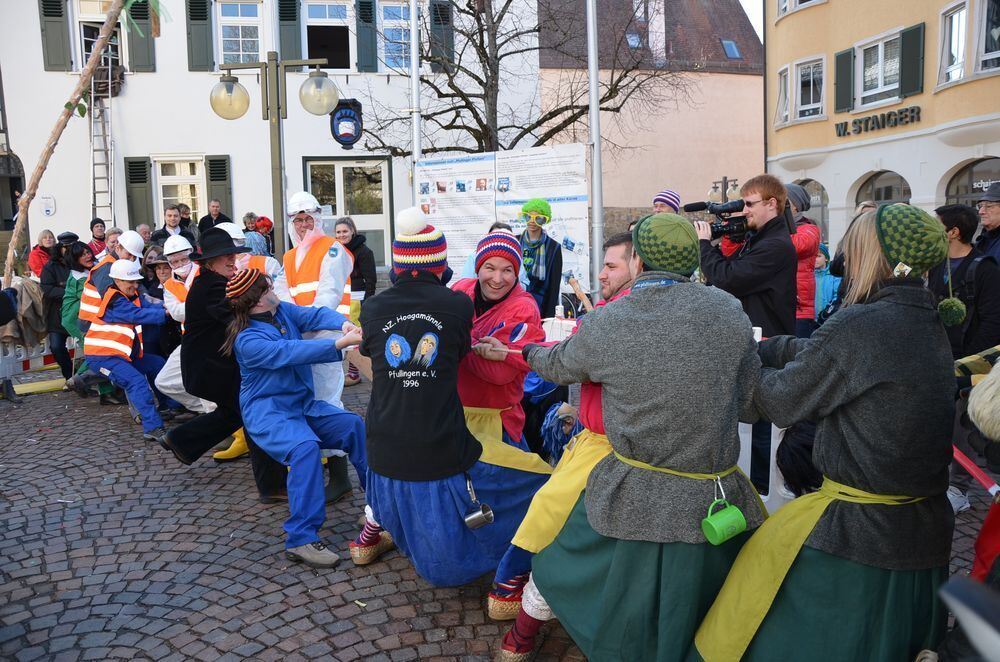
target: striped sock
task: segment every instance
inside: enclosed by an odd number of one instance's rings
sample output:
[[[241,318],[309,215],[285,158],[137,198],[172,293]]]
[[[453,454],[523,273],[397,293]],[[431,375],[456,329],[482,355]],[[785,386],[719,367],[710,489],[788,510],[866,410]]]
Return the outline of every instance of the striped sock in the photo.
[[[380,538],[380,534],[383,529],[369,520],[367,520],[362,531],[356,539],[356,544],[364,546],[370,546],[379,542]]]

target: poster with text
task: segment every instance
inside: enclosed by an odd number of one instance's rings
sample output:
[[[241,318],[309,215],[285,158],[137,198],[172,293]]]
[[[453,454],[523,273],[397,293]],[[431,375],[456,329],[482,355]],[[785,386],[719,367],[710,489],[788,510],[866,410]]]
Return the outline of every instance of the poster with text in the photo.
[[[510,223],[519,237],[526,227],[518,218],[521,207],[527,200],[538,197],[546,199],[552,207],[552,220],[543,229],[562,246],[563,266],[563,291],[571,291],[564,276],[575,275],[584,291],[590,288],[590,253],[585,148],[581,143],[506,152],[423,159],[416,167],[420,208],[430,217],[433,225],[445,233],[448,241],[449,263],[457,279],[463,275],[463,267],[492,223],[498,220]]]

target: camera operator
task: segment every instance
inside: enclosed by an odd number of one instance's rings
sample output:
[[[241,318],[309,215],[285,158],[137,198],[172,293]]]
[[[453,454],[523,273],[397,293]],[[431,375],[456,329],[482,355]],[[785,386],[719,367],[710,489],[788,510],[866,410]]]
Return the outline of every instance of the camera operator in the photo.
[[[699,221],[694,224],[700,241],[701,269],[709,284],[728,292],[738,298],[753,325],[761,327],[764,337],[795,334],[796,285],[795,279],[797,263],[796,254],[783,213],[786,201],[786,188],[776,177],[765,174],[750,179],[741,188],[748,231],[745,240],[738,250],[727,257],[719,248],[711,245],[712,232],[710,223]]]
[[[708,283],[728,292],[737,298],[754,326],[762,327],[763,336],[795,335],[796,315],[796,284],[797,256],[784,213],[787,193],[784,185],[774,176],[763,174],[747,180],[741,188],[747,227],[746,238],[736,251],[727,256],[720,248],[712,245],[712,229],[710,223],[699,221],[694,224],[700,241],[701,269]],[[761,494],[767,494],[769,485],[771,434],[771,422],[762,420],[753,425],[750,480]]]

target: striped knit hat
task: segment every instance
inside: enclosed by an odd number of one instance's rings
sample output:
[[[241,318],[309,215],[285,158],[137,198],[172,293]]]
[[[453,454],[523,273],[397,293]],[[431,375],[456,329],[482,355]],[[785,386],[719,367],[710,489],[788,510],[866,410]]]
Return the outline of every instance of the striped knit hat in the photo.
[[[653,200],[653,204],[659,203],[663,203],[672,208],[675,213],[680,211],[681,202],[679,194],[672,190],[667,189],[662,191],[655,196]]]
[[[392,259],[394,272],[398,274],[413,270],[426,270],[440,276],[447,268],[447,244],[444,234],[428,223],[425,215],[416,206],[402,210],[396,217],[396,236],[392,246]]]
[[[263,274],[260,270],[254,268],[239,270],[226,284],[225,292],[227,299],[233,299],[237,298],[246,292]]]
[[[477,246],[475,269],[477,273],[485,261],[494,257],[500,257],[509,261],[513,264],[515,271],[519,271],[521,266],[521,246],[519,241],[510,231],[499,230],[490,233],[480,240]]]

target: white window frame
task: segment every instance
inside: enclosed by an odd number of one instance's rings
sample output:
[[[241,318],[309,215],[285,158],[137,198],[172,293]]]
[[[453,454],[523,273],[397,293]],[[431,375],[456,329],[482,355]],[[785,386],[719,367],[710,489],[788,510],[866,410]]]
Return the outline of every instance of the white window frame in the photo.
[[[84,47],[82,29],[84,23],[102,25],[106,19],[106,14],[92,14],[83,12],[80,0],[73,0],[69,5],[70,9],[69,13],[70,17],[73,70],[78,72],[82,70],[87,61],[84,55]],[[122,27],[122,20],[120,19],[115,29],[118,33],[119,45],[119,64],[128,69],[128,49],[127,32]]]
[[[823,4],[829,0],[776,0],[776,22],[782,18],[795,12]]]
[[[790,95],[794,100],[794,115],[790,114],[794,122],[803,122],[826,119],[825,109],[828,75],[827,64],[825,54],[801,59],[793,63],[791,70],[794,74],[795,86],[795,95]],[[818,64],[822,69],[821,81],[821,91],[819,103],[802,104],[801,96],[800,69],[805,66],[814,66]],[[800,115],[803,109],[809,110],[818,109],[818,114],[805,116]]]
[[[974,71],[977,74],[984,74],[988,75],[996,73],[1000,73],[1000,66],[988,68],[983,68],[983,63],[987,60],[1000,59],[1000,50],[987,53],[985,51],[985,37],[986,11],[989,4],[989,0],[980,0],[974,23],[975,54]]]
[[[410,25],[409,17],[399,20],[388,21],[384,17],[384,9],[388,7],[399,7],[405,10],[405,14],[409,14],[409,2],[397,1],[376,2],[376,6],[378,26],[378,57],[387,72],[407,73],[409,65]],[[389,41],[386,36],[386,29],[403,29],[407,35],[404,54],[402,67],[390,66],[387,55]]]
[[[347,27],[348,33],[349,60],[347,69],[324,67],[333,71],[353,72],[356,68],[357,56],[357,41],[355,20],[355,3],[347,0],[306,1],[302,6],[303,28],[302,41],[302,52],[307,58],[308,50],[308,26],[330,26]],[[334,5],[336,4],[345,5],[347,10],[346,19],[326,19],[309,18],[309,5]],[[381,3],[376,3],[377,12]]]
[[[884,86],[884,48],[886,43],[894,39],[901,39],[902,27],[898,27],[855,44],[855,70],[854,74],[855,84],[855,111],[866,110],[900,102],[900,81],[893,86]],[[864,91],[864,51],[876,45],[879,49],[879,87],[873,90]],[[882,99],[865,103],[863,97],[891,91],[896,90],[896,95]],[[900,70],[902,65],[900,48]]]
[[[154,193],[154,214],[158,228],[164,223],[162,217],[165,206],[163,191],[163,185],[183,185],[192,184],[196,185],[197,209],[192,209],[192,219],[195,224],[200,216],[207,213],[207,201],[206,197],[207,189],[204,155],[188,154],[179,154],[175,155],[151,155]],[[186,164],[192,162],[197,165],[197,175],[161,175],[161,166],[168,163]]]
[[[966,0],[960,0],[943,7],[940,12],[939,29],[939,49],[938,86],[953,85],[966,79],[967,75],[969,36],[969,18],[970,8]],[[950,49],[948,24],[950,19],[960,11],[966,11],[964,36],[964,41],[961,51],[961,61],[954,65],[946,66],[947,54]],[[951,80],[946,79],[947,74],[953,71],[958,71],[958,78]]]
[[[214,20],[215,59],[218,71],[224,69],[226,64],[238,64],[236,63],[224,63],[223,34],[224,27],[231,26],[241,27],[246,26],[257,26],[257,35],[258,49],[256,58],[251,61],[261,61],[266,58],[264,19],[266,15],[266,8],[262,0],[218,0],[213,3]],[[254,17],[223,17],[222,12],[222,4],[256,5],[258,16]]]
[[[775,127],[780,127],[788,125],[791,119],[790,86],[790,67],[787,64],[779,69],[777,73],[778,87],[777,104],[775,109],[774,124]],[[785,83],[784,98],[784,110],[783,117],[779,110],[782,106],[782,79]]]

